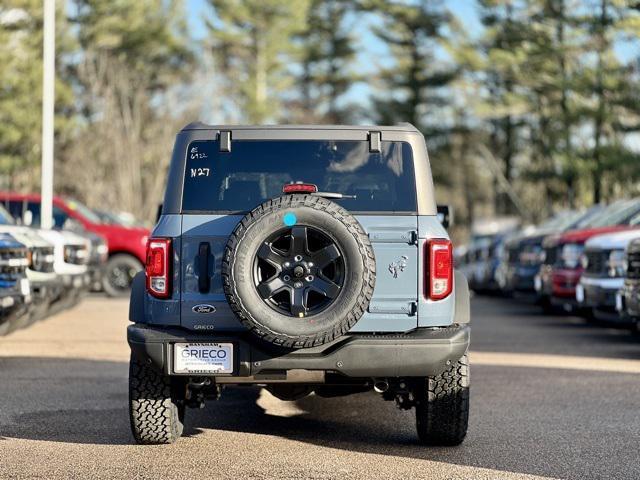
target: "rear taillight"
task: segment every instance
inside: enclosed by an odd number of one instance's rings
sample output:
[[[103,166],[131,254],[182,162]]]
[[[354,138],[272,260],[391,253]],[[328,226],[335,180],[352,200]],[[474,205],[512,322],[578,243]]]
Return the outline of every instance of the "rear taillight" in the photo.
[[[450,295],[453,289],[453,269],[452,246],[451,242],[446,239],[435,239],[429,240],[425,243],[425,296],[432,300],[440,300],[445,298]]]
[[[171,239],[155,238],[150,238],[147,243],[145,272],[146,276],[146,283],[147,291],[153,296],[157,298],[168,298],[171,293],[171,286],[170,282],[171,278],[170,266],[171,252]]]

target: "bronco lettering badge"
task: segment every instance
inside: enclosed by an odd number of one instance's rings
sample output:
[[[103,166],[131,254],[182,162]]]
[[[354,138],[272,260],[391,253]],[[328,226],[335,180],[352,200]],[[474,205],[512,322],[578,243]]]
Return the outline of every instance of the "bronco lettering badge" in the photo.
[[[192,307],[192,311],[195,313],[202,314],[214,313],[217,309],[213,306],[208,304],[200,304]]]

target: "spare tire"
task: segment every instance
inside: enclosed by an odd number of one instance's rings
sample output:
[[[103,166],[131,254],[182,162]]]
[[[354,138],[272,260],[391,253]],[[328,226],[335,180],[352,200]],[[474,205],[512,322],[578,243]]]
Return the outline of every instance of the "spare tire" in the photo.
[[[222,264],[222,276],[225,294],[231,308],[245,326],[255,335],[268,343],[290,348],[310,347],[330,342],[348,331],[361,317],[367,309],[375,287],[375,257],[368,237],[357,220],[338,204],[318,196],[294,194],[268,200],[246,215],[235,228],[228,241]]]

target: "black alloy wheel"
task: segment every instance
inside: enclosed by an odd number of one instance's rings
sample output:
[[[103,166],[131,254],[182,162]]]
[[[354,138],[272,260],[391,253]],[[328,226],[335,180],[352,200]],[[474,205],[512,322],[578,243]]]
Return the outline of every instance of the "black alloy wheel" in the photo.
[[[337,299],[343,287],[346,273],[343,255],[335,241],[325,233],[316,228],[302,225],[298,225],[291,228],[283,229],[272,235],[260,245],[255,257],[253,277],[255,286],[259,295],[270,307],[283,314],[294,317],[305,317],[322,312]]]

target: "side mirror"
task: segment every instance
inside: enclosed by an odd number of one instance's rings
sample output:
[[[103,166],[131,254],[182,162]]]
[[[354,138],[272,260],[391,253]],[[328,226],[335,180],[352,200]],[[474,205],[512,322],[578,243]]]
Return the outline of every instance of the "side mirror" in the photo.
[[[162,202],[160,205],[159,203],[156,214],[156,220],[155,218],[156,223],[158,222],[162,214],[163,206]]]
[[[445,229],[448,229],[453,222],[453,215],[452,208],[448,205],[437,205],[437,215],[438,219]]]

